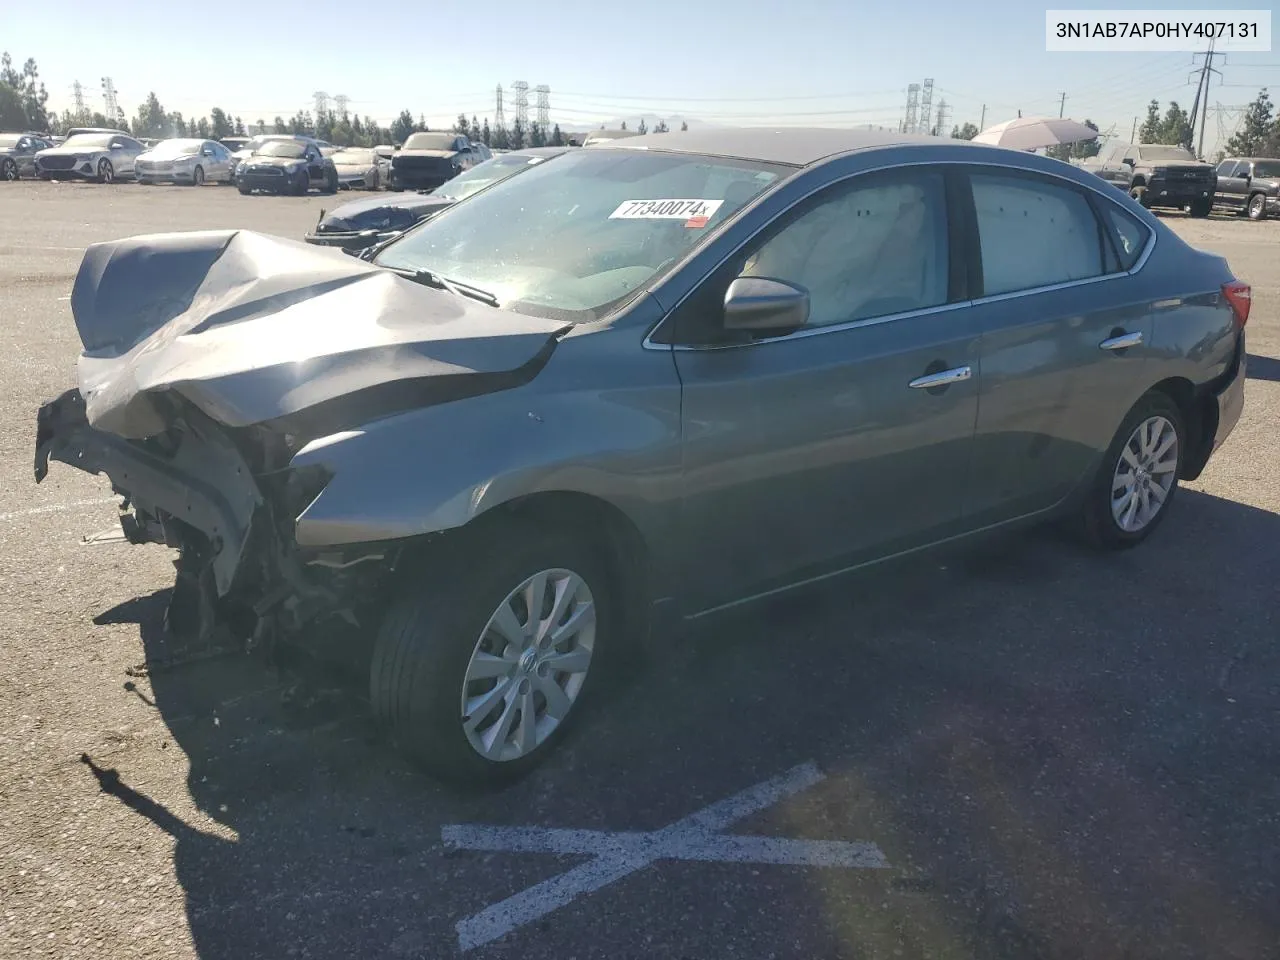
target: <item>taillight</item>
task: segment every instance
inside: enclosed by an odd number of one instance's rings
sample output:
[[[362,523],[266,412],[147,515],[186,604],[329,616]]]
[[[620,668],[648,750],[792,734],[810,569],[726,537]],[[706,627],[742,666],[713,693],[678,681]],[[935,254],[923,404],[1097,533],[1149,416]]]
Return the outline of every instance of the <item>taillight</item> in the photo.
[[[1251,302],[1251,286],[1243,281],[1236,280],[1222,285],[1222,293],[1232,307],[1238,327],[1243,329],[1249,317]]]

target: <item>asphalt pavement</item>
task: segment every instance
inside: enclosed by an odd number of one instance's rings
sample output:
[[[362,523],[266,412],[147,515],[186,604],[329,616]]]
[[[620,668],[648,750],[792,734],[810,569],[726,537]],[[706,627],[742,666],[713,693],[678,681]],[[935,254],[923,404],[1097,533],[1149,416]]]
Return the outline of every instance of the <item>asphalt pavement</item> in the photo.
[[[79,346],[67,298],[85,244],[140,233],[242,226],[298,239],[336,199],[243,197],[230,188],[24,183],[0,186],[0,586],[0,765],[0,957],[259,958],[760,958],[1240,958],[1280,958],[1280,680],[1275,587],[1280,555],[1280,223],[1165,218],[1186,239],[1224,255],[1254,290],[1246,412],[1233,436],[1149,543],[1125,554],[1097,555],[1045,530],[900,565],[725,619],[655,646],[605,702],[591,704],[573,736],[536,774],[499,793],[466,793],[432,782],[390,751],[366,717],[359,685],[312,669],[282,672],[240,655],[166,669],[161,613],[173,575],[169,550],[83,541],[115,524],[108,484],[58,464],[40,487],[31,479],[36,407],[73,384]]]

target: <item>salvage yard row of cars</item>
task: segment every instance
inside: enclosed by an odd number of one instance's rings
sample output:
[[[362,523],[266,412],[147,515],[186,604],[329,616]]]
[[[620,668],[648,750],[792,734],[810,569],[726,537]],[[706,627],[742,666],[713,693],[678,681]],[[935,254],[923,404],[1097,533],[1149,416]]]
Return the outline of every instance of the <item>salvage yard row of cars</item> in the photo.
[[[296,644],[316,652],[335,639],[359,655],[373,711],[406,750],[437,774],[474,782],[502,781],[535,767],[584,713],[578,704],[647,634],[945,542],[1060,519],[1100,550],[1137,546],[1171,515],[1181,480],[1196,479],[1236,425],[1243,409],[1251,290],[1221,257],[1194,249],[1143,206],[1090,172],[1049,158],[970,142],[869,131],[714,129],[617,139],[579,149],[506,153],[448,178],[406,228],[353,215],[299,243],[241,229],[143,236],[91,244],[76,276],[71,307],[83,347],[76,385],[40,407],[35,433],[35,481],[55,462],[111,478],[127,540],[176,548],[178,572],[166,619],[172,633],[200,644],[231,635],[256,650]],[[317,248],[332,241],[355,257]]]
[[[81,129],[72,130],[63,143],[39,133],[0,133],[0,180],[73,178],[109,182],[128,176],[142,183],[239,183],[238,172],[248,159],[255,160],[245,193],[257,191],[304,193],[314,188],[329,193],[341,189],[430,191],[494,157],[489,147],[448,131],[411,134],[402,147],[340,148],[322,140],[295,134],[275,134],[207,140],[179,138],[145,144],[120,130]],[[1257,221],[1280,213],[1280,158],[1224,158],[1216,167],[1199,160],[1185,147],[1110,141],[1095,157],[1075,163],[1124,191],[1148,209],[1186,209],[1194,216],[1206,216],[1214,207],[1235,211]],[[589,136],[583,144],[602,143],[633,135],[623,131],[603,131]],[[281,142],[308,145],[303,152],[268,145]]]

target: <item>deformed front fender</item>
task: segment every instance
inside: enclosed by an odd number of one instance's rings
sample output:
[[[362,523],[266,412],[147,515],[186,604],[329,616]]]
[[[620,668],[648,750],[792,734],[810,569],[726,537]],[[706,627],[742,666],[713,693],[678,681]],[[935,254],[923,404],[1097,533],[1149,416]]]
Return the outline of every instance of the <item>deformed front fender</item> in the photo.
[[[624,511],[647,541],[670,542],[670,525],[677,501],[680,464],[679,388],[671,369],[671,383],[551,393],[517,389],[422,409],[312,442],[293,458],[293,467],[321,465],[333,478],[296,521],[295,537],[301,546],[318,547],[407,538],[458,528],[498,504],[540,492],[575,492],[597,497]]]

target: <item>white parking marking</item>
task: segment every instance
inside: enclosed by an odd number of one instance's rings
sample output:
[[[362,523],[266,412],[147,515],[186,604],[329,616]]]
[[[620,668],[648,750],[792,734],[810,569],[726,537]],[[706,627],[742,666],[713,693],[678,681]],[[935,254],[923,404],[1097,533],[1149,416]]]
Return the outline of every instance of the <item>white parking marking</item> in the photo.
[[[66,502],[5,513],[0,513],[0,522],[9,521],[36,515],[58,512],[83,507],[119,502],[119,497],[110,497]]]
[[[452,824],[442,827],[442,841],[458,849],[521,853],[536,852],[560,855],[591,855],[595,858],[569,871],[537,884],[456,924],[462,952],[498,938],[571,902],[576,897],[599,889],[661,859],[869,869],[883,869],[889,865],[875,843],[806,840],[726,835],[720,832],[737,822],[819,782],[825,777],[813,763],[805,763],[780,776],[714,804],[663,829],[650,832],[618,832],[530,827],[493,827]]]

